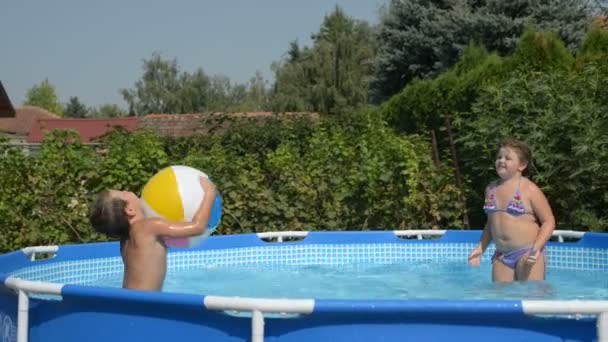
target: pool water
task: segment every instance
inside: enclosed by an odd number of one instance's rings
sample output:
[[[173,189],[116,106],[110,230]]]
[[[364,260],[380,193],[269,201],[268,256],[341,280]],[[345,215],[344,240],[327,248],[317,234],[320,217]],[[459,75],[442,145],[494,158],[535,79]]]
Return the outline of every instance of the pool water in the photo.
[[[462,262],[430,262],[405,262],[401,264],[360,264],[332,266],[233,266],[211,267],[177,271],[169,270],[162,291],[205,295],[280,298],[353,299],[548,299],[554,300],[583,299],[591,300],[608,299],[608,272],[553,269],[548,269],[546,281],[505,283],[491,283],[491,267],[488,263],[475,269]],[[98,281],[96,285],[120,287],[122,282],[122,273],[115,276]]]

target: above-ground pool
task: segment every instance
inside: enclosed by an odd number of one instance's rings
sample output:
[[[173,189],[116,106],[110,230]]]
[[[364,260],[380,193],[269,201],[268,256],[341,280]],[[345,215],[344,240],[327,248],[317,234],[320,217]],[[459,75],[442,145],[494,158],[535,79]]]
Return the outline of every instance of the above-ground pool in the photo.
[[[481,269],[466,266],[467,255],[479,240],[480,231],[451,231],[304,232],[265,233],[210,237],[199,248],[173,249],[169,253],[167,278],[163,292],[146,292],[121,289],[122,264],[117,243],[105,243],[27,248],[0,256],[0,276],[3,284],[0,294],[0,337],[5,341],[345,341],[579,341],[608,340],[608,234],[569,232],[555,232],[553,241],[547,245],[548,266],[546,282],[492,284],[490,278],[490,258],[493,246],[484,254]]]

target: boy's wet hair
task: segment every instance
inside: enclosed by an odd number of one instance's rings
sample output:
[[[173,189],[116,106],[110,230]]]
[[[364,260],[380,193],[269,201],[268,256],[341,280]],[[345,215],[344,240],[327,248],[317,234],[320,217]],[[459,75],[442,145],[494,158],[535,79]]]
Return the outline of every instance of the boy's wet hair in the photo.
[[[101,233],[113,238],[128,238],[129,234],[129,221],[125,211],[127,204],[127,202],[121,199],[112,197],[110,191],[104,191],[99,194],[93,204],[89,217],[90,223],[97,232]]]
[[[504,147],[512,149],[518,156],[521,162],[527,165],[525,169],[521,172],[523,176],[530,176],[531,172],[530,170],[534,167],[532,163],[532,152],[529,146],[524,142],[519,140],[513,139],[506,139],[501,141],[499,145],[499,149]]]

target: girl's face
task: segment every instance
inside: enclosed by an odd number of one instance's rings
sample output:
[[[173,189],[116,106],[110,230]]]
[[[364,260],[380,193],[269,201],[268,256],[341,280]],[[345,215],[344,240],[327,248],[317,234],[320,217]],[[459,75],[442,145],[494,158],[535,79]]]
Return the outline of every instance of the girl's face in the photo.
[[[507,147],[501,147],[497,155],[495,163],[496,172],[501,179],[506,180],[511,178],[515,176],[521,176],[522,171],[527,167],[527,164],[521,162],[519,156],[513,148]]]

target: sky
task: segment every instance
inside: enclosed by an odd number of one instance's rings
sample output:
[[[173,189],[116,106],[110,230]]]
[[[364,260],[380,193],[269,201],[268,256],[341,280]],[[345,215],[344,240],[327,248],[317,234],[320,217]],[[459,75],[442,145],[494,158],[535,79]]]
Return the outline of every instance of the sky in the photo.
[[[246,83],[259,70],[266,79],[272,81],[271,63],[284,57],[291,41],[297,40],[301,46],[311,46],[310,36],[318,31],[325,15],[329,15],[338,4],[348,16],[374,24],[378,23],[379,9],[387,0],[121,0],[4,0],[0,12],[0,78],[14,106],[21,106],[28,90],[46,79],[54,86],[60,101],[65,103],[74,95],[87,106],[114,104],[127,108],[118,90],[133,87],[143,74],[143,61],[158,52],[165,59],[176,59],[181,70],[189,73],[201,67],[207,75],[225,75],[233,82]]]

